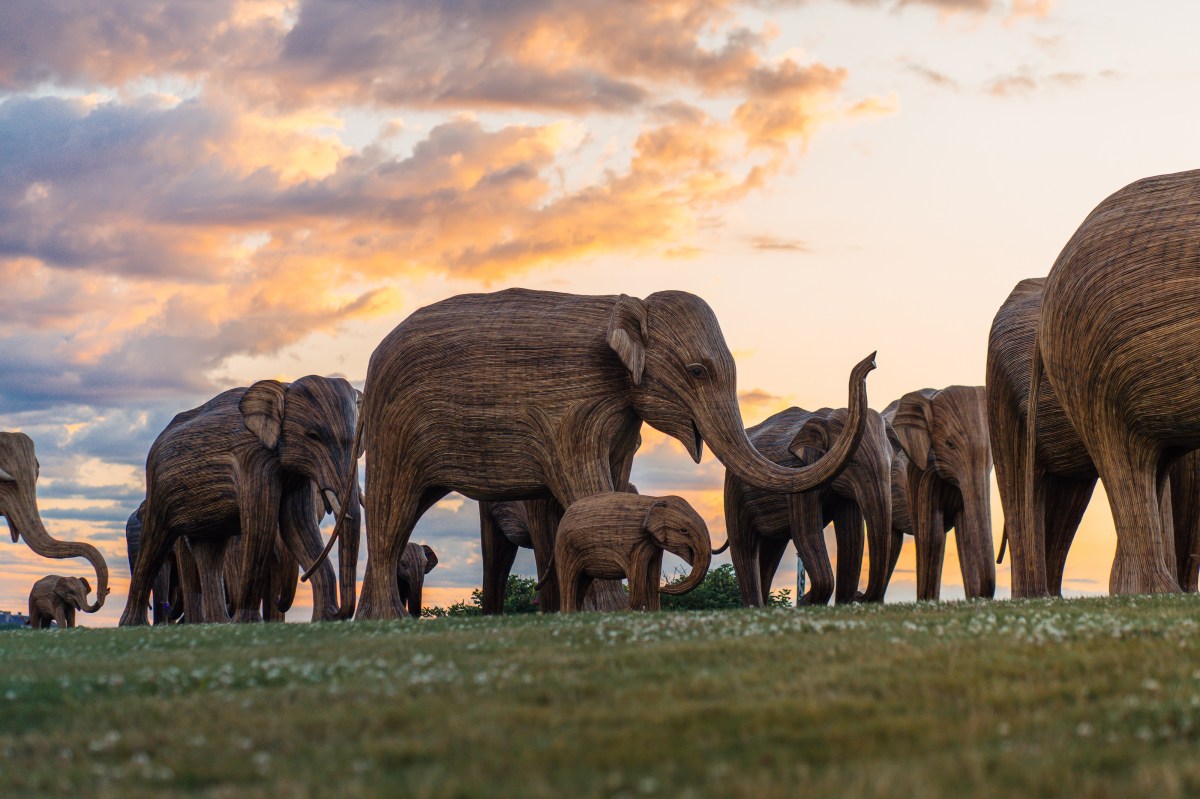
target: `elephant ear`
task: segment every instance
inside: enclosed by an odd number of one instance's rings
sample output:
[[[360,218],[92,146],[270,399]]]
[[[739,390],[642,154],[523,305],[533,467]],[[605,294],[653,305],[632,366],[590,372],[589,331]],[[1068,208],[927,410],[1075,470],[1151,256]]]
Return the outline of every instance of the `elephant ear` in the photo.
[[[634,385],[640,385],[645,363],[645,346],[648,335],[648,312],[645,304],[642,300],[622,294],[615,303],[609,323],[607,334],[607,344],[618,356],[630,374]]]
[[[642,525],[644,530],[659,547],[665,549],[667,544],[667,507],[660,498],[651,503],[648,509]]]
[[[277,449],[283,417],[286,385],[274,380],[263,380],[257,382],[247,389],[239,404],[245,426],[251,431],[268,450]]]
[[[438,558],[434,550],[427,545],[422,545],[426,558],[424,573],[427,574],[431,572],[438,564]]]
[[[91,593],[92,589],[90,584],[86,578],[79,578],[83,591],[83,596],[87,597],[86,596]]]
[[[932,401],[938,392],[930,389],[907,393],[900,400],[890,423],[896,439],[910,461],[918,468],[923,470],[929,468],[931,457],[931,432],[933,421]]]
[[[54,584],[54,594],[65,603],[69,604],[73,604],[71,597],[72,589],[71,578],[65,577],[59,577]]]
[[[829,437],[828,420],[819,416],[814,416],[805,421],[788,446],[788,451],[802,461],[809,462],[814,461],[829,450]]]

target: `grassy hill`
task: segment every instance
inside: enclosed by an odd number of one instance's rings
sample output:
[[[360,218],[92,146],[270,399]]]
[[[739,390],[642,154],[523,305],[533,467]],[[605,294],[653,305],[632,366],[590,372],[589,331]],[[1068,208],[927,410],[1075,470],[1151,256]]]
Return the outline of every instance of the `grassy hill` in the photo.
[[[1200,643],[1196,640],[1200,596],[706,612],[447,619],[402,623],[228,626],[6,633],[0,640],[0,796],[79,794],[93,799],[112,796],[732,796],[736,797],[1015,796],[1188,796],[1200,791]]]

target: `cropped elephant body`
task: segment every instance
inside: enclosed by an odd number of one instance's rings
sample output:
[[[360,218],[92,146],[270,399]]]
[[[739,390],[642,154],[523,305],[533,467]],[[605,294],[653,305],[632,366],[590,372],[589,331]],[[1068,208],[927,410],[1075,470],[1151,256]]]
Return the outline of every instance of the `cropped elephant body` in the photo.
[[[1083,222],[1058,257],[1046,281],[1036,336],[1029,414],[1040,420],[1042,371],[1105,484],[1115,522],[1117,549],[1110,580],[1112,593],[1146,593],[1179,591],[1174,535],[1168,523],[1166,475],[1173,462],[1200,444],[1200,170],[1148,178],[1135,182],[1104,200]],[[1028,507],[1031,528],[1036,522],[1036,508]],[[1040,423],[1030,436],[1040,437]]]
[[[76,611],[94,612],[93,607],[87,603],[87,596],[92,588],[86,579],[75,577],[64,577],[57,575],[49,575],[35,582],[29,597],[29,623],[34,630],[48,628],[53,620],[60,629],[74,627],[76,622]]]
[[[954,528],[966,598],[991,598],[996,588],[990,506],[991,451],[986,413],[986,390],[982,387],[953,386],[940,390],[927,389],[911,392],[887,407],[883,414],[895,437],[896,461],[893,468],[893,554],[888,577],[898,556],[903,533],[911,533],[917,542],[917,597],[922,600],[939,599],[947,532]]]
[[[880,413],[868,410],[865,431],[849,464],[828,486],[805,494],[783,494],[752,487],[727,470],[725,480],[725,510],[729,547],[745,605],[762,606],[767,602],[772,581],[789,542],[794,542],[812,582],[812,588],[799,600],[801,604],[825,604],[836,592],[837,601],[882,601],[891,557],[891,476],[892,446]],[[819,458],[844,429],[848,410],[824,408],[815,412],[791,407],[746,430],[749,439],[763,456],[781,465],[795,467]],[[858,586],[863,554],[864,519],[870,542],[870,573],[867,593],[858,595]],[[824,538],[824,527],[832,522],[835,528],[838,560],[836,582]]]
[[[561,612],[581,611],[583,599],[592,581],[628,579],[630,607],[635,610],[658,610],[661,606],[659,593],[682,594],[694,589],[706,575],[711,559],[711,544],[706,523],[684,499],[673,496],[658,498],[620,492],[612,492],[583,498],[570,507],[563,516],[555,546],[554,564],[562,595]],[[683,581],[660,588],[663,551],[669,551],[684,559],[693,568]]]
[[[97,578],[96,601],[86,609],[94,613],[102,607],[109,590],[107,564],[97,549],[90,544],[62,541],[51,537],[44,525],[37,505],[36,484],[40,469],[32,439],[23,433],[0,432],[0,514],[5,518],[14,544],[23,537],[31,550],[43,557],[58,559],[81,557],[87,559],[95,570]]]
[[[567,508],[582,497],[614,491],[622,467],[633,455],[642,421],[678,439],[697,462],[705,440],[724,463],[752,483],[787,491],[808,490],[830,481],[851,454],[861,433],[865,406],[865,375],[874,365],[868,358],[851,373],[851,424],[827,456],[811,466],[789,471],[760,457],[746,439],[737,404],[735,366],[711,309],[700,298],[681,292],[661,292],[642,300],[626,296],[585,296],[513,289],[495,293],[457,296],[416,311],[381,342],[371,358],[366,380],[362,430],[367,451],[367,496],[368,559],[359,618],[390,618],[404,615],[394,574],[417,518],[446,493],[454,490],[479,501],[552,500]]]
[[[145,624],[148,598],[154,578],[177,539],[186,537],[201,583],[202,619],[226,620],[227,614],[223,583],[225,546],[229,539],[241,535],[242,559],[238,582],[232,600],[235,621],[260,620],[260,604],[270,591],[270,556],[278,537],[301,565],[315,564],[322,552],[318,523],[321,508],[345,511],[339,514],[342,571],[342,616],[352,612],[359,521],[356,453],[352,447],[358,393],[344,380],[309,376],[288,384],[268,380],[222,393],[201,407],[177,415],[152,446],[147,461],[147,496],[139,557],[133,571],[129,598],[121,624]],[[327,561],[314,575],[315,618],[336,617],[336,579]]]

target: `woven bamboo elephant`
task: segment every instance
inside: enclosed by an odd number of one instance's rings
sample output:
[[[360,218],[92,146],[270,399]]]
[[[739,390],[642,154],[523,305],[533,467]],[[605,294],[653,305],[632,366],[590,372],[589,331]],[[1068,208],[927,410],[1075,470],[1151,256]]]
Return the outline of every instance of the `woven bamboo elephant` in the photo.
[[[1200,447],[1200,170],[1141,179],[1108,197],[1085,219],[1060,253],[1047,278],[1037,329],[1028,406],[1032,419],[1041,418],[1041,378],[1043,372],[1103,480],[1115,523],[1117,545],[1109,585],[1112,594],[1179,591],[1174,534],[1167,523],[1167,469],[1184,454]],[[1028,502],[1026,525],[1035,530],[1037,507]],[[1038,441],[1040,423],[1029,428],[1030,440]]]
[[[44,629],[50,626],[51,621],[55,621],[59,629],[75,627],[76,621],[76,611],[95,612],[96,606],[88,604],[87,597],[91,590],[90,584],[84,578],[49,575],[35,582],[29,597],[29,623],[33,629]]]
[[[182,618],[184,611],[183,598],[181,594],[179,568],[173,551],[167,557],[152,582],[151,599],[151,619],[155,625],[177,622]],[[126,541],[128,562],[131,574],[135,566],[140,548],[142,528],[142,517],[145,506],[144,500],[139,507],[128,519],[126,525]]]
[[[832,483],[814,492],[787,495],[751,487],[728,470],[725,477],[725,513],[728,543],[744,604],[763,607],[768,600],[771,583],[789,542],[794,542],[811,579],[811,589],[799,600],[800,604],[826,604],[835,593],[839,603],[861,600],[882,602],[892,557],[892,510],[891,471],[893,448],[880,413],[868,410],[865,432],[850,462]],[[821,457],[844,431],[848,410],[824,408],[814,412],[791,407],[746,430],[748,437],[761,454],[782,466],[798,466]],[[836,583],[822,531],[829,522],[833,522],[838,546]],[[864,519],[870,546],[869,577],[866,594],[858,594],[864,539]]]
[[[24,433],[0,432],[0,515],[4,515],[14,544],[22,537],[36,554],[47,558],[60,559],[82,557],[91,563],[96,573],[97,589],[95,602],[86,608],[87,612],[95,612],[102,607],[109,592],[107,564],[97,549],[89,544],[63,541],[51,537],[43,524],[37,504],[36,485],[40,470],[33,441]]]
[[[751,484],[783,492],[811,490],[832,480],[854,451],[866,420],[865,375],[874,368],[873,355],[851,370],[848,429],[824,458],[809,466],[789,470],[761,457],[746,438],[737,401],[735,365],[712,310],[697,296],[675,291],[657,293],[643,300],[627,296],[585,296],[513,289],[490,294],[460,295],[416,311],[387,336],[374,352],[367,370],[361,431],[368,452],[366,509],[368,557],[358,618],[403,617],[396,579],[398,562],[419,516],[450,490],[480,501],[554,499],[566,508],[585,496],[613,491],[619,484],[621,464],[631,456],[643,421],[680,441],[697,462],[705,440],[725,465]]]
[[[1012,596],[1017,597],[1060,595],[1067,554],[1099,477],[1090,454],[1069,420],[1054,390],[1043,374],[1038,390],[1036,441],[1029,451],[1028,406],[1035,343],[1046,278],[1021,280],[998,311],[990,330],[987,366],[987,395],[989,428],[1005,521],[1004,538],[1011,550]],[[1200,453],[1190,452],[1169,469],[1170,509],[1164,507],[1174,532],[1177,579],[1185,590],[1196,591],[1200,559]],[[1033,524],[1025,524],[1031,512]]]
[[[223,584],[225,547],[230,538],[240,535],[243,555],[239,583],[233,595],[234,621],[261,621],[260,606],[269,589],[269,561],[277,536],[300,565],[316,564],[323,556],[318,524],[320,501],[339,518],[334,533],[340,532],[341,604],[337,612],[337,581],[328,562],[322,561],[314,576],[315,615],[348,617],[353,612],[360,513],[356,450],[353,445],[359,395],[345,380],[308,376],[289,384],[271,380],[222,393],[199,408],[179,414],[156,439],[147,458],[147,495],[140,549],[121,625],[147,624],[146,609],[154,577],[177,538],[185,535],[199,571],[202,620],[219,621],[228,618]]]
[[[889,405],[882,414],[893,432],[897,463],[893,470],[893,560],[889,567],[889,578],[899,552],[901,533],[912,533],[917,543],[917,598],[927,600],[939,599],[947,532],[954,528],[966,598],[992,598],[995,591],[995,567],[990,508],[990,477],[992,465],[986,410],[985,387],[952,386],[941,390],[927,389],[911,392]]]
[[[434,550],[427,545],[409,542],[400,562],[398,581],[402,600],[411,617],[420,617],[421,612],[424,578],[438,565],[438,558]]]
[[[560,524],[555,545],[554,565],[562,596],[560,610],[565,613],[582,610],[582,602],[590,584],[597,579],[613,580],[628,579],[630,608],[634,610],[660,610],[660,592],[675,595],[688,593],[702,582],[709,568],[712,552],[708,529],[704,521],[686,501],[677,496],[655,497],[618,492],[609,492],[583,498],[567,509]],[[682,580],[667,586],[660,586],[663,551],[673,552],[692,566],[689,574]]]

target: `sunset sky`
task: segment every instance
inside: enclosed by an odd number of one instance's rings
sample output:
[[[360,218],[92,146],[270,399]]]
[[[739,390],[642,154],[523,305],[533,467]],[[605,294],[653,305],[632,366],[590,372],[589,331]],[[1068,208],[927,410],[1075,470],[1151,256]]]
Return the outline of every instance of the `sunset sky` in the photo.
[[[361,388],[369,355],[382,337],[417,307],[458,293],[518,286],[603,295],[685,289],[709,300],[736,358],[747,424],[792,404],[807,408],[845,405],[847,372],[867,352],[880,352],[867,389],[877,410],[911,389],[983,382],[987,331],[996,310],[1017,280],[1045,274],[1072,231],[1103,197],[1138,177],[1196,167],[1199,6],[1163,0],[759,0],[495,0],[392,3],[248,0],[61,2],[8,0],[0,5],[0,426],[32,435],[41,461],[40,506],[51,534],[98,545],[113,571],[113,594],[89,624],[115,624],[127,596],[124,521],[144,495],[145,452],[171,417],[229,387],[311,374],[344,375]],[[453,495],[424,517],[412,539],[433,545],[442,559],[426,587],[426,602],[445,604],[468,596],[481,574],[476,506]],[[645,494],[681,493],[695,504],[722,542],[721,466],[709,456],[697,467],[676,441],[648,430],[632,478]],[[1098,490],[1067,564],[1069,592],[1104,591],[1114,545],[1107,502]],[[0,544],[0,609],[24,610],[31,583],[47,573],[90,575],[86,561],[45,561],[5,537]],[[910,539],[888,599],[911,599],[916,592]],[[962,596],[956,554],[948,547],[943,596]],[[794,558],[788,556],[775,586],[795,584]],[[307,588],[290,618],[307,619]],[[999,594],[1008,595],[1007,563],[998,571]],[[532,556],[522,553],[517,571],[532,574]]]

